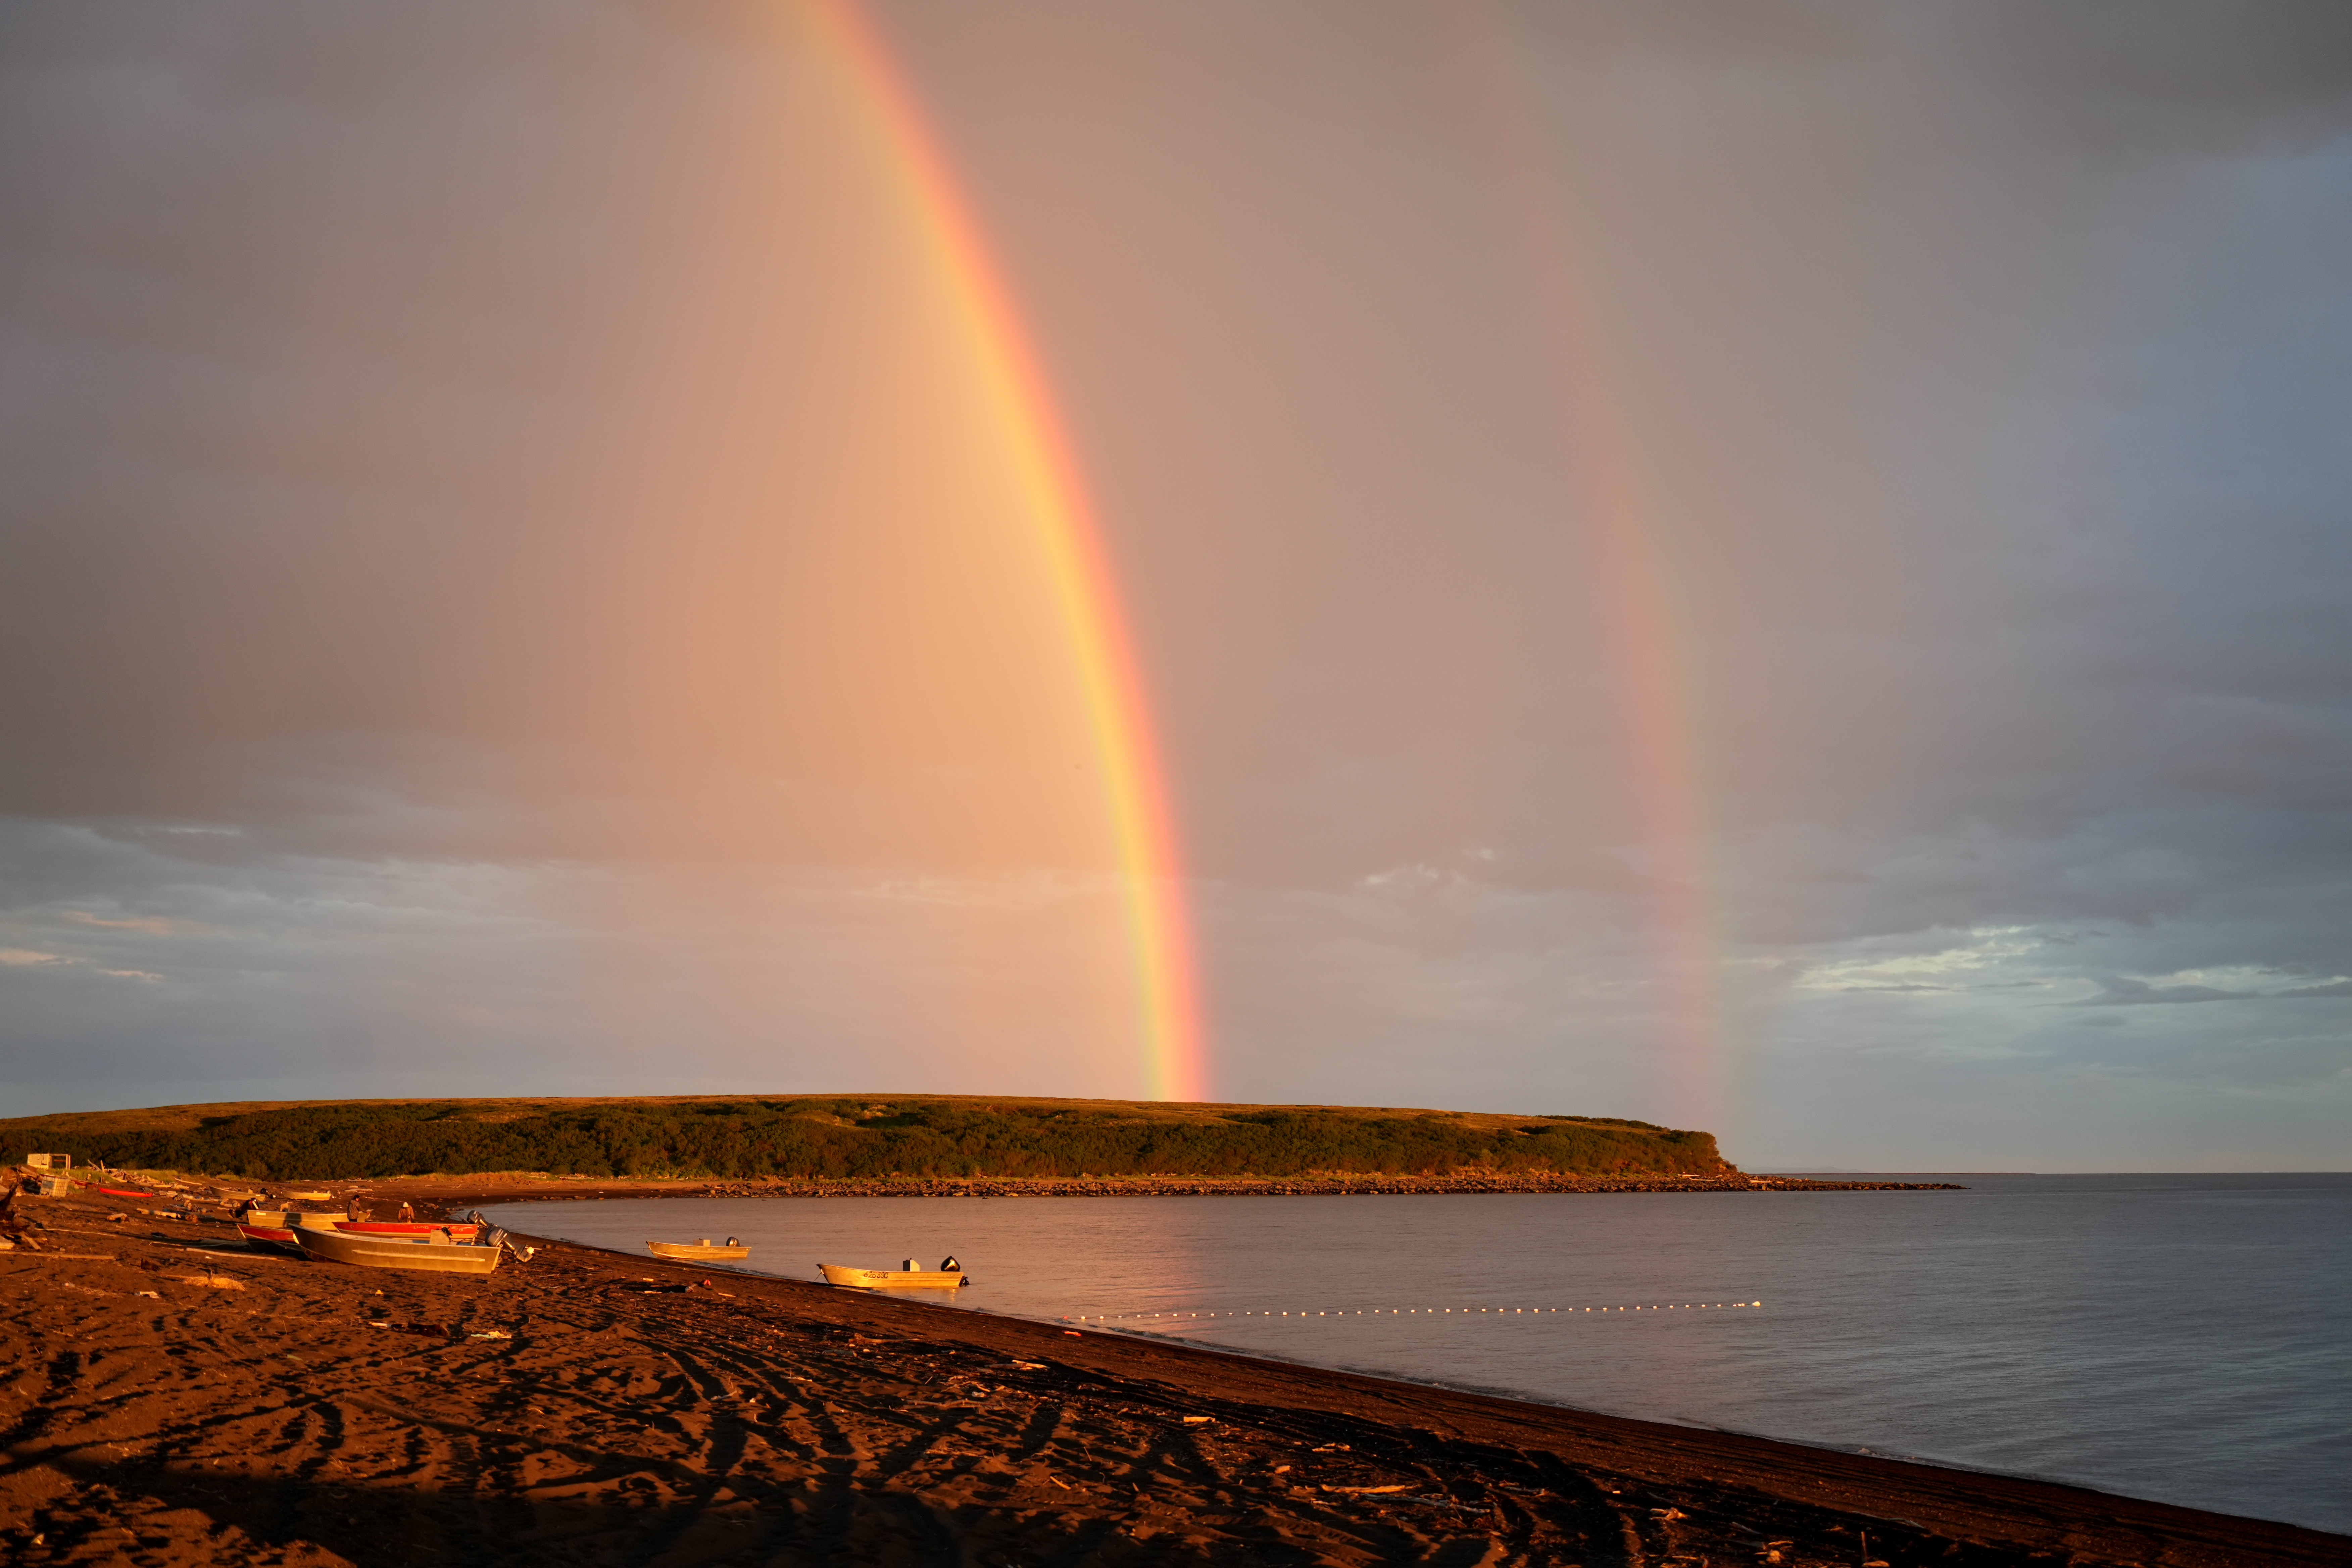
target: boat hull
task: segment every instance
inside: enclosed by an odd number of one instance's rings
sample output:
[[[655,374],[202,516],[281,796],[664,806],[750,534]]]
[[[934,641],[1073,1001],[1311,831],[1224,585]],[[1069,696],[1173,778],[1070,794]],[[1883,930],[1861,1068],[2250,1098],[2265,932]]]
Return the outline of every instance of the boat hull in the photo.
[[[850,1288],[875,1289],[955,1289],[970,1284],[967,1275],[955,1270],[873,1270],[830,1264],[819,1264],[820,1271],[830,1285]]]
[[[241,1222],[236,1226],[247,1246],[250,1248],[299,1257],[304,1256],[293,1231],[284,1227],[254,1225]]]
[[[467,1244],[436,1244],[419,1239],[351,1235],[343,1232],[304,1228],[295,1233],[298,1243],[307,1257],[362,1267],[486,1277],[498,1268],[503,1248]]]
[[[701,1261],[738,1260],[748,1258],[750,1247],[746,1246],[709,1246],[648,1241],[649,1251],[659,1257],[675,1260]]]

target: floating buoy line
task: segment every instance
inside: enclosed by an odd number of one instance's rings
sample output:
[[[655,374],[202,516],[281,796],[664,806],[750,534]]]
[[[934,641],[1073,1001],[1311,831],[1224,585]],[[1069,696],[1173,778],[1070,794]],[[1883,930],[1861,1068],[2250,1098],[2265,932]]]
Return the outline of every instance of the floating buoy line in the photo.
[[[1212,1320],[1265,1319],[1317,1319],[1370,1317],[1433,1317],[1445,1315],[1513,1317],[1759,1310],[1764,1305],[1760,1300],[1731,1302],[1563,1307],[1534,1307],[1384,1308],[1321,1310],[1228,1310],[1070,1315],[1060,1321],[1148,1326]]]

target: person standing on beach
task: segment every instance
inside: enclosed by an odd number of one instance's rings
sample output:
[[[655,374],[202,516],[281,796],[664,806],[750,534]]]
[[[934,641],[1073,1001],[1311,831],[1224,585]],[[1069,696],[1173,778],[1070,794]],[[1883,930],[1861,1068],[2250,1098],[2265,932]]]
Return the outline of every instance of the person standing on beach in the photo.
[[[26,1191],[38,1192],[35,1179],[27,1177],[19,1184],[10,1184],[5,1197],[0,1197],[0,1237],[5,1237],[12,1246],[36,1251],[40,1250],[38,1242],[26,1232],[25,1219],[16,1210],[16,1198]]]

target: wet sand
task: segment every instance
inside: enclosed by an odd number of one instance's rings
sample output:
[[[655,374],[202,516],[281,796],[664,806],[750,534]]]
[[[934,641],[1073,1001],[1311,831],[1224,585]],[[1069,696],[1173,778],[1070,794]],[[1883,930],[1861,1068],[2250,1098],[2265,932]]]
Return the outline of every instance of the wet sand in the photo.
[[[557,1244],[477,1282],[240,1254],[225,1225],[161,1219],[79,1195],[18,1202],[35,1247],[0,1254],[0,1560],[27,1563],[1213,1563],[1955,1564],[2312,1564],[2352,1563],[2352,1538],[2033,1483],[1576,1412],[774,1280],[703,1271]]]

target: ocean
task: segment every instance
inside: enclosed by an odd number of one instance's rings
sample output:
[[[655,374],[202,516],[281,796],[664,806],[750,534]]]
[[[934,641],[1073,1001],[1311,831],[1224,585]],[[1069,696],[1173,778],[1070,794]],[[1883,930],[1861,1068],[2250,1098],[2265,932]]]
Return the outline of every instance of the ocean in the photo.
[[[2127,1495],[2352,1532],[2352,1174],[1958,1176],[1961,1192],[1425,1195],[1348,1197],[671,1199],[509,1205],[489,1211],[510,1227],[642,1253],[646,1240],[741,1237],[754,1270],[813,1279],[818,1261],[885,1268],[957,1257],[973,1282],[960,1292],[904,1293],[957,1307],[1044,1319],[1116,1317],[1110,1325],[1243,1352],[1595,1410],[2089,1486]]]

